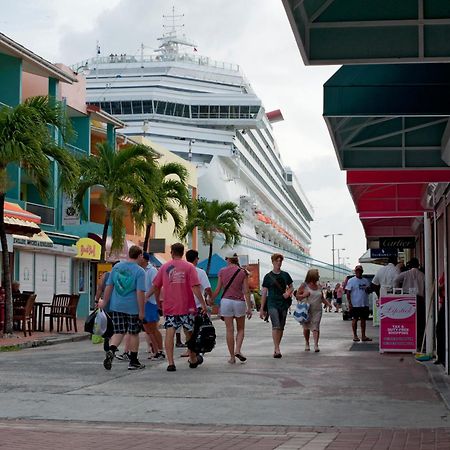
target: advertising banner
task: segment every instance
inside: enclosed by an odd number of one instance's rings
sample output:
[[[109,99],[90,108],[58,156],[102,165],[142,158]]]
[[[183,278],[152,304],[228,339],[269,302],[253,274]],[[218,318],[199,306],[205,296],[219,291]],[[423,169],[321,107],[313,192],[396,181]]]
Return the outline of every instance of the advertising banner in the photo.
[[[379,341],[380,353],[387,352],[416,352],[417,343],[416,322],[416,297],[411,295],[403,295],[389,294],[380,296],[379,303],[380,337]]]
[[[255,290],[259,291],[260,283],[259,267],[259,263],[253,263],[245,266],[245,267],[249,272],[249,276],[248,281],[250,290]]]

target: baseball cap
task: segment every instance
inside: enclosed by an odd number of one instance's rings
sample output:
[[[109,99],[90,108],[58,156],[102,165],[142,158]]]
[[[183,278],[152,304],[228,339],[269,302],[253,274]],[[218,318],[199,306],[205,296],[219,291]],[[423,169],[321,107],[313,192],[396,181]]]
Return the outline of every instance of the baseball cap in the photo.
[[[358,270],[363,271],[363,269],[362,265],[356,265],[354,271],[356,272]]]
[[[230,253],[226,255],[225,258],[226,259],[238,259],[238,255],[235,253]]]
[[[143,252],[143,258],[147,261],[151,260],[150,259],[150,254],[147,252]]]

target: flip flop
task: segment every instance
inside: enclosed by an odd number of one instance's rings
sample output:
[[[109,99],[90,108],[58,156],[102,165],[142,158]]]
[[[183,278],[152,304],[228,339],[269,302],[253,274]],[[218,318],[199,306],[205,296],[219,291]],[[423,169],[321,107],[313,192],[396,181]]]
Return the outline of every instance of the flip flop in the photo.
[[[359,342],[360,340],[360,338],[358,337],[354,338],[353,337],[353,342]]]
[[[282,354],[280,353],[275,353],[274,352],[273,357],[278,359],[281,358],[282,358]]]
[[[247,359],[246,357],[239,353],[238,353],[234,355],[236,356],[234,357],[238,358],[241,362],[245,362]]]
[[[362,339],[363,342],[368,342],[372,341],[372,339],[367,337],[363,338]]]

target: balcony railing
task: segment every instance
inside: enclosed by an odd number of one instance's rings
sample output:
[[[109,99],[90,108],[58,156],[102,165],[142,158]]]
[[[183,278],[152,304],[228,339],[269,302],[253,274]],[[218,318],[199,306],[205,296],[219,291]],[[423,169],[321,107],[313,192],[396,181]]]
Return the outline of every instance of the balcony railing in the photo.
[[[66,144],[66,148],[71,152],[73,156],[78,157],[87,156],[88,154],[88,152],[87,151],[80,148],[72,145],[70,144]]]
[[[26,201],[25,206],[26,210],[41,217],[41,223],[45,225],[50,225],[55,226],[55,208],[39,204],[31,203]]]

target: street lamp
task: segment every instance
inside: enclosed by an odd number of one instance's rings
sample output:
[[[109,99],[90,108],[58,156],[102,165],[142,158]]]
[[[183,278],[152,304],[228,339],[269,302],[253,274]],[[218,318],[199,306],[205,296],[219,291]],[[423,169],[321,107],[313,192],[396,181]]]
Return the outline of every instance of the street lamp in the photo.
[[[191,162],[192,160],[192,144],[194,144],[196,142],[195,139],[191,139],[189,140],[188,157],[188,161]]]
[[[143,122],[142,126],[143,136],[145,137],[147,132],[149,129],[149,122],[146,118]]]
[[[86,63],[80,66],[74,71],[76,74],[80,74],[81,73],[85,76],[89,75],[90,71],[90,70],[87,60]]]
[[[335,278],[335,258],[334,254],[336,249],[335,250],[334,243],[334,237],[337,236],[341,236],[344,234],[340,233],[332,233],[334,234],[328,234],[323,236],[326,238],[330,236],[331,236],[332,240],[332,264],[333,282]]]

